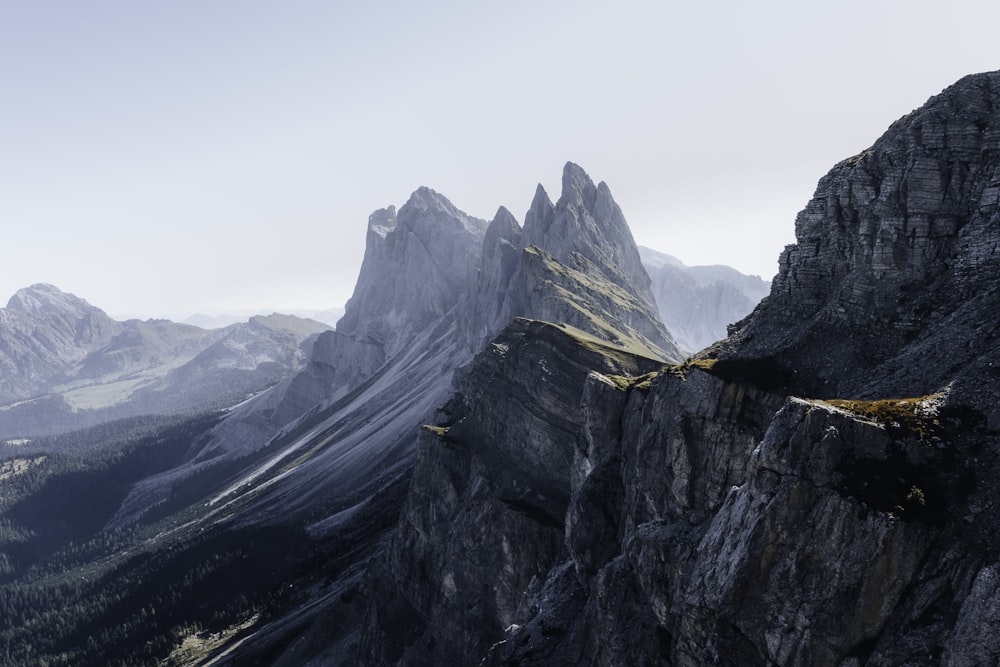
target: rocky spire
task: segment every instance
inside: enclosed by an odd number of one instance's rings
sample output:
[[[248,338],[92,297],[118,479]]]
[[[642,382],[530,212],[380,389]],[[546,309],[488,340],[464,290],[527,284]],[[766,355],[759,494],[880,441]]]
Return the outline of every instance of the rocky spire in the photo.
[[[603,181],[597,186],[579,166],[567,162],[563,172],[563,193],[554,205],[543,187],[538,184],[522,230],[507,210],[501,208],[486,235],[475,293],[470,303],[471,314],[461,326],[467,347],[475,352],[515,316],[558,323],[566,323],[616,344],[636,343],[654,356],[679,361],[682,355],[659,320],[648,277],[623,215]]]
[[[366,252],[354,293],[336,330],[357,339],[373,341],[385,346],[385,353],[392,355],[415,332],[435,323],[460,300],[478,268],[486,222],[462,212],[443,196],[427,187],[420,187],[397,212],[391,207],[374,212],[369,219]]]
[[[542,248],[560,262],[574,266],[580,263],[580,257],[587,259],[610,280],[628,285],[640,299],[652,305],[654,301],[649,290],[650,281],[642,265],[638,250],[622,211],[614,200],[608,187],[603,181],[596,185],[581,167],[568,161],[563,170],[561,196],[555,205],[551,204],[543,188],[539,186],[525,221],[525,233],[529,244]]]

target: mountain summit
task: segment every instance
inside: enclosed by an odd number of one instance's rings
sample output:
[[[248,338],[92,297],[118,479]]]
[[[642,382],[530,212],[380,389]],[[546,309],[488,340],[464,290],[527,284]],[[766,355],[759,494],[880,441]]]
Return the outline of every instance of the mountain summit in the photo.
[[[500,208],[486,233],[475,293],[470,300],[471,312],[462,328],[469,349],[478,350],[514,317],[566,323],[601,338],[665,360],[679,361],[683,355],[659,319],[647,274],[624,216],[603,181],[597,186],[579,166],[568,162],[563,169],[563,192],[555,205],[540,184],[537,188],[522,229],[508,210]]]

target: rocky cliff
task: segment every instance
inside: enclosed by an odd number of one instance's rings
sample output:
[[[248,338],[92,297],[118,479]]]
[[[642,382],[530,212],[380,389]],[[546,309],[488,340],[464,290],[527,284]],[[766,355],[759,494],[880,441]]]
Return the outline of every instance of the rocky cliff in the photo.
[[[770,296],[723,341],[694,360],[631,379],[620,377],[604,360],[551,352],[526,365],[521,357],[552,334],[511,330],[477,357],[465,383],[424,437],[400,523],[380,565],[358,654],[366,664],[619,665],[625,664],[814,665],[992,665],[1000,651],[995,632],[1000,510],[992,498],[1000,478],[996,325],[1000,187],[1000,72],[965,78],[894,124],[869,150],[834,167],[796,221],[797,243],[785,250]],[[548,377],[582,389],[580,407],[566,420],[565,401],[545,384]],[[495,235],[516,249],[517,230],[508,223]],[[503,249],[495,254],[502,266],[513,252]]]

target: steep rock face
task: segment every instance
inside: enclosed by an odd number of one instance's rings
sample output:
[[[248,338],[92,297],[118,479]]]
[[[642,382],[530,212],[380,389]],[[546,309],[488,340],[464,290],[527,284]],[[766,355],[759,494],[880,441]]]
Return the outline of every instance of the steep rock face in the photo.
[[[442,318],[463,293],[477,269],[487,222],[462,213],[446,199],[429,188],[419,188],[397,213],[393,207],[377,211],[370,216],[365,256],[355,292],[345,307],[345,316],[338,322],[337,331],[361,341],[370,340],[383,347],[386,358],[395,354],[413,333],[425,329]]]
[[[675,258],[641,246],[639,249],[643,264],[652,281],[651,288],[657,304],[660,317],[679,345],[690,352],[696,352],[727,336],[727,326],[743,319],[770,291],[770,283],[756,276],[745,275],[729,267],[720,265],[688,267]]]
[[[634,375],[661,366],[658,360],[634,355],[573,328],[517,319],[482,352],[458,384],[458,393],[441,409],[440,424],[428,426],[420,439],[417,468],[387,559],[373,578],[380,583],[360,652],[369,662],[412,664],[472,664],[525,613],[520,608],[524,594],[544,573],[567,556],[563,542],[563,520],[569,499],[576,433],[582,423],[577,403],[589,371],[597,366],[610,373]]]
[[[920,395],[937,390],[957,373],[996,377],[988,364],[999,340],[995,319],[981,316],[1000,305],[994,278],[1000,259],[998,233],[1000,209],[1000,72],[966,77],[917,110],[895,122],[871,148],[837,165],[820,181],[814,197],[796,219],[796,243],[783,252],[771,295],[719,350],[720,357],[771,358],[777,366],[797,373],[796,392],[811,396],[864,395]],[[976,341],[969,349],[956,349],[949,338]]]
[[[464,343],[469,350],[479,350],[514,316],[568,324],[606,340],[629,345],[667,360],[679,361],[683,356],[658,317],[648,278],[623,215],[605,183],[595,184],[579,166],[568,162],[564,168],[560,200],[554,205],[540,184],[527,214],[523,230],[506,208],[498,211],[484,239],[481,265],[469,308],[471,312],[463,324]]]
[[[477,269],[487,223],[458,210],[448,199],[428,188],[420,187],[398,211],[392,206],[375,211],[369,218],[365,254],[355,290],[335,331],[328,331],[318,338],[305,369],[223,422],[211,447],[214,456],[224,451],[240,455],[262,447],[268,440],[311,410],[328,408],[400,358],[418,341],[437,337],[451,325],[456,304],[463,301]],[[448,385],[453,364],[440,372],[442,384]],[[455,366],[470,356],[455,356]],[[452,346],[453,342],[441,341],[440,345]]]
[[[568,499],[580,394],[588,372],[596,366],[611,374],[636,374],[659,367],[669,338],[657,322],[651,298],[630,293],[632,281],[644,277],[635,249],[588,252],[583,238],[573,241],[572,268],[539,248],[523,245],[524,232],[504,209],[486,230],[431,191],[421,188],[397,214],[388,208],[371,216],[365,263],[343,321],[317,341],[310,364],[297,376],[235,410],[189,454],[183,466],[136,485],[115,520],[116,527],[140,520],[147,507],[168,504],[185,488],[225,484],[201,503],[214,526],[224,518],[240,529],[260,525],[303,524],[311,539],[350,546],[343,574],[315,584],[325,601],[267,622],[228,658],[236,662],[265,650],[280,653],[279,663],[300,664],[310,655],[320,664],[351,662],[358,651],[359,611],[372,615],[361,636],[360,651],[374,660],[421,660],[440,655],[469,657],[486,652],[480,625],[503,629],[533,577],[566,556],[558,523]],[[412,492],[428,498],[439,492],[467,494],[460,503],[435,506],[429,515],[417,500],[403,512],[411,526],[392,539],[376,574],[360,585],[360,563],[399,514],[401,499],[392,500],[411,472],[416,450],[429,452]],[[468,331],[495,337],[515,315],[526,311],[549,314],[556,324],[516,319],[473,365]],[[616,313],[630,310],[660,344],[612,326]],[[495,583],[463,603],[446,597],[452,586],[464,588],[482,575]],[[535,551],[498,567],[494,551],[506,544],[515,553],[526,541],[538,543]],[[598,258],[611,252],[628,258],[637,274],[594,264],[587,253]],[[486,525],[501,518],[512,521],[507,536],[482,534]],[[453,638],[427,626],[427,615],[460,629]],[[457,368],[469,396],[448,401]],[[454,518],[449,545],[436,518],[447,514]],[[520,467],[497,482],[486,481],[513,462]],[[615,219],[588,213],[591,226]],[[412,549],[425,549],[414,563],[406,559]],[[448,402],[439,420],[433,420],[434,409]],[[510,448],[515,442],[528,445],[528,452]],[[419,423],[431,421],[431,431],[419,431]],[[614,243],[632,242],[619,233]],[[468,446],[456,451],[455,438]],[[370,595],[379,603],[363,605]],[[483,499],[489,506],[472,510]]]

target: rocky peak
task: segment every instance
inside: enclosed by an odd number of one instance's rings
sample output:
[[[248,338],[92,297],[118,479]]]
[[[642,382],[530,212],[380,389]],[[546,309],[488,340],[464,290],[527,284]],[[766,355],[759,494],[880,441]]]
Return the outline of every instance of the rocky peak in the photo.
[[[396,227],[396,207],[391,205],[386,208],[377,210],[369,216],[368,231],[369,234],[374,234],[383,239]]]
[[[338,325],[339,332],[358,339],[366,339],[385,346],[385,354],[392,354],[414,333],[434,323],[457,302],[478,267],[481,246],[487,223],[462,212],[443,196],[423,186],[416,191],[397,213],[392,206],[375,212],[369,217],[369,230],[365,255],[354,294],[346,305],[345,314]]]
[[[56,286],[45,283],[38,283],[19,290],[10,298],[6,306],[7,310],[36,314],[44,314],[58,313],[80,317],[95,311],[103,312],[82,299],[72,294],[63,292]]]
[[[515,317],[570,324],[602,339],[622,345],[627,338],[657,356],[679,360],[682,355],[658,319],[650,285],[626,221],[604,182],[597,186],[579,166],[567,162],[563,174],[563,193],[554,205],[543,187],[538,184],[522,230],[508,210],[501,208],[486,234],[475,292],[462,328],[466,347],[475,352]]]
[[[640,297],[654,303],[649,291],[650,281],[641,263],[637,247],[623,214],[603,181],[596,186],[584,169],[569,161],[563,171],[561,196],[553,207],[540,185],[530,210],[526,216],[524,230],[529,243],[543,249],[561,262],[578,267],[582,258],[590,261],[612,281],[628,283]]]
[[[896,393],[906,395],[929,393],[942,386],[957,363],[971,371],[979,365],[973,362],[1000,337],[993,317],[982,317],[999,305],[993,278],[1000,267],[1000,236],[996,235],[1000,206],[1000,71],[966,77],[895,123],[871,148],[836,165],[819,183],[814,196],[795,221],[797,243],[783,251],[771,294],[720,349],[721,357],[768,358],[799,377],[792,390],[813,396]],[[971,341],[964,358],[942,363],[941,346],[952,348],[957,337]]]
[[[121,324],[113,320],[102,311],[76,296],[62,291],[50,284],[36,284],[18,291],[11,297],[6,308],[0,310],[0,402],[31,396],[42,389],[51,378],[109,342],[121,329]]]

